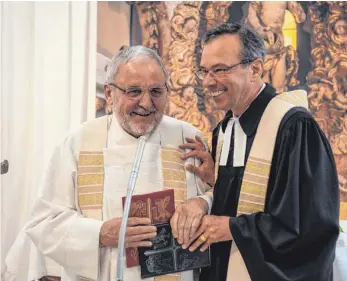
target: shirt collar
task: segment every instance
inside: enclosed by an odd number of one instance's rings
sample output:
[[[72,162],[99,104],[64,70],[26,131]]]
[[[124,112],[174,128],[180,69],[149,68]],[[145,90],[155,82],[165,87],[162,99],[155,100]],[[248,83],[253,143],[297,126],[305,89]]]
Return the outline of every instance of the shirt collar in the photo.
[[[262,115],[271,99],[276,96],[276,91],[270,84],[266,83],[265,87],[249,106],[245,112],[239,117],[239,121],[241,126],[243,130],[246,134],[248,136],[252,135],[255,131],[260,121]],[[234,116],[230,109],[226,114],[222,122],[222,128],[223,132],[224,132],[230,118]]]

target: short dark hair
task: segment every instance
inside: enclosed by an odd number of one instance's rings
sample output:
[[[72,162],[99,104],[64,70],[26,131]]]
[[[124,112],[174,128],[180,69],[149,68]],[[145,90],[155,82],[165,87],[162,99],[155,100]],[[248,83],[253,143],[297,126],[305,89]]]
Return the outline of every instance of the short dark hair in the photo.
[[[206,33],[203,40],[205,44],[214,39],[222,35],[229,34],[237,34],[241,41],[242,45],[242,49],[241,54],[239,54],[241,60],[252,60],[259,58],[265,59],[264,58],[266,54],[266,49],[263,38],[252,28],[250,26],[237,23],[229,24],[231,23],[224,23],[212,29]]]

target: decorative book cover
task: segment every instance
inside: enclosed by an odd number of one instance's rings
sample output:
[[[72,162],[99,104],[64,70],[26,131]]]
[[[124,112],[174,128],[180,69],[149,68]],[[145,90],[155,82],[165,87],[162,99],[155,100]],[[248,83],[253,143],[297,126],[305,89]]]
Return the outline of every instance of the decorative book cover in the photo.
[[[151,219],[151,224],[168,223],[173,214],[175,209],[174,196],[174,190],[172,189],[162,190],[162,191],[144,194],[138,195],[133,195],[130,210],[129,217],[147,217]],[[128,268],[131,267],[138,266],[139,262],[138,249],[136,248],[126,248],[126,264]],[[123,205],[123,209],[125,202],[125,196],[122,199]]]
[[[191,253],[188,249],[182,249],[181,245],[177,241],[172,235],[171,228],[169,223],[164,223],[166,224],[157,225],[158,232],[157,236],[151,239],[153,243],[152,247],[143,247],[139,248],[139,256],[141,268],[141,279],[145,278],[177,272],[195,269],[203,267],[210,266],[210,250],[209,248],[203,252],[198,249]]]

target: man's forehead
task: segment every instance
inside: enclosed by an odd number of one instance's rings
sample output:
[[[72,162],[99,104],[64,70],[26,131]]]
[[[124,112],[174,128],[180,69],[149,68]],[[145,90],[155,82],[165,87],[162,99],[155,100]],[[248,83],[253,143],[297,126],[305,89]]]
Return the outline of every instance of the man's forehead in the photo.
[[[241,42],[238,35],[234,34],[226,34],[220,36],[216,38],[211,39],[204,47],[202,54],[200,66],[208,68],[218,64],[226,64],[235,63],[238,58],[241,51]]]
[[[148,70],[154,72],[162,72],[161,68],[158,62],[154,59],[146,57],[139,57],[137,58],[133,58],[126,62],[121,63],[119,69],[128,72],[138,73],[139,72]]]
[[[158,62],[154,59],[144,57],[142,58],[136,58],[129,61],[120,65],[118,72],[116,76],[116,80],[124,80],[128,82],[143,82],[140,84],[145,84],[148,79],[152,81],[158,80],[159,82],[164,81],[165,83],[165,76],[161,67]]]

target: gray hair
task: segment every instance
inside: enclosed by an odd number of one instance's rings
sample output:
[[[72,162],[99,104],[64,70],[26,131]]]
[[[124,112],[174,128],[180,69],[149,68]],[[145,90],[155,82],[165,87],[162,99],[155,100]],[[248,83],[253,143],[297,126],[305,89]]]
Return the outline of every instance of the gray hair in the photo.
[[[264,59],[266,53],[266,49],[263,38],[252,28],[250,26],[237,23],[232,24],[224,23],[207,32],[204,38],[204,43],[207,43],[212,40],[222,35],[229,34],[237,34],[241,41],[242,45],[242,49],[241,54],[239,54],[241,60],[248,60],[252,61],[258,58]]]
[[[112,83],[115,77],[118,72],[120,65],[124,63],[128,63],[130,60],[142,57],[147,57],[155,60],[160,66],[165,76],[165,80],[168,81],[168,73],[162,60],[160,56],[153,50],[139,45],[140,46],[133,46],[125,48],[121,48],[121,50],[116,53],[109,64],[107,65],[106,70],[106,83]]]

